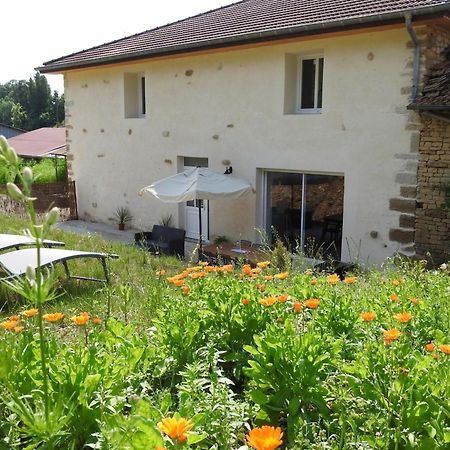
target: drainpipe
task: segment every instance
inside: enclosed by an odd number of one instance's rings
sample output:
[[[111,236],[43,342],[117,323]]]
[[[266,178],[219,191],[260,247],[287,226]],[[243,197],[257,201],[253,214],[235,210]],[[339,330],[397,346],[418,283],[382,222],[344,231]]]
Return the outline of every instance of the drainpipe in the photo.
[[[419,85],[420,67],[420,58],[421,50],[419,41],[415,32],[412,25],[412,16],[409,12],[409,14],[405,14],[405,24],[408,32],[412,40],[414,47],[414,54],[413,73],[412,96],[412,101],[414,101],[418,94]]]

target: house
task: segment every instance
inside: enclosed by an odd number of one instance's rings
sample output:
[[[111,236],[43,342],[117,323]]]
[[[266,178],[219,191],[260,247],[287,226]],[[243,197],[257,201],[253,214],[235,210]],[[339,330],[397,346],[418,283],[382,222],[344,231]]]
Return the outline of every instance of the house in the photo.
[[[79,215],[89,220],[108,221],[118,206],[127,206],[133,215],[136,228],[149,229],[169,212],[192,239],[198,235],[196,206],[193,201],[176,207],[136,195],[143,186],[192,166],[207,166],[222,173],[231,167],[234,175],[252,182],[256,192],[237,201],[214,201],[202,206],[210,240],[221,234],[236,239],[258,240],[259,230],[274,231],[291,246],[298,241],[307,254],[327,253],[343,260],[357,260],[366,264],[378,263],[397,253],[415,256],[416,200],[421,146],[422,113],[406,108],[416,100],[428,69],[440,60],[443,51],[450,43],[449,0],[284,0],[246,0],[208,12],[44,63],[40,72],[64,74],[70,176],[76,181]],[[445,132],[444,153],[448,155],[448,127]]]
[[[0,123],[0,135],[2,135],[8,139],[10,138],[18,135],[25,132],[24,130]]]

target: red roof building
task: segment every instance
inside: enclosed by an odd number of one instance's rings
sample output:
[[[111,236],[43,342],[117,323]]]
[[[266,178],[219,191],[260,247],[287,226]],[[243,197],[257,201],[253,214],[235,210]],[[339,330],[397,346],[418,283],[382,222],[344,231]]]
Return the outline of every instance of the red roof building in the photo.
[[[39,158],[53,156],[66,156],[66,131],[64,127],[58,128],[48,128],[42,128],[18,135],[9,139],[9,143],[16,151],[19,156],[26,158]]]

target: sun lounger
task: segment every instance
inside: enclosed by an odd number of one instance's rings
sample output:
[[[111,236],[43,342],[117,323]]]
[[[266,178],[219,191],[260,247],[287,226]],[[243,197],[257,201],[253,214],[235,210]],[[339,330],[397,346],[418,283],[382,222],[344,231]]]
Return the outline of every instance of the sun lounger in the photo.
[[[101,253],[48,248],[41,248],[40,253],[40,267],[47,267],[55,265],[57,263],[62,263],[64,267],[67,276],[71,278],[94,281],[104,281],[109,282],[109,278],[106,263],[106,258],[118,259],[117,255]],[[14,251],[0,255],[0,266],[8,275],[5,279],[10,279],[24,275],[28,266],[37,268],[37,248],[28,248]],[[72,259],[80,259],[82,258],[95,258],[100,260],[104,271],[104,279],[80,276],[74,276],[70,275],[69,268],[67,262]]]
[[[16,248],[17,250],[21,247],[26,246],[35,246],[36,242],[34,238],[23,235],[9,234],[0,234],[0,251],[9,250],[7,249]],[[43,243],[44,247],[59,247],[66,245],[62,242],[49,240],[44,240]]]

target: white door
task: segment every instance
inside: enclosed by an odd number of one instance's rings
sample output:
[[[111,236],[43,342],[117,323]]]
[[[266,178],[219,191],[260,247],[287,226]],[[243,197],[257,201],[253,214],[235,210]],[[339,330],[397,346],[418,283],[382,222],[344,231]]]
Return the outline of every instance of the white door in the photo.
[[[185,209],[185,219],[186,237],[194,239],[199,239],[199,205],[201,209],[202,235],[202,240],[207,242],[208,238],[208,201],[198,200],[186,202]]]

